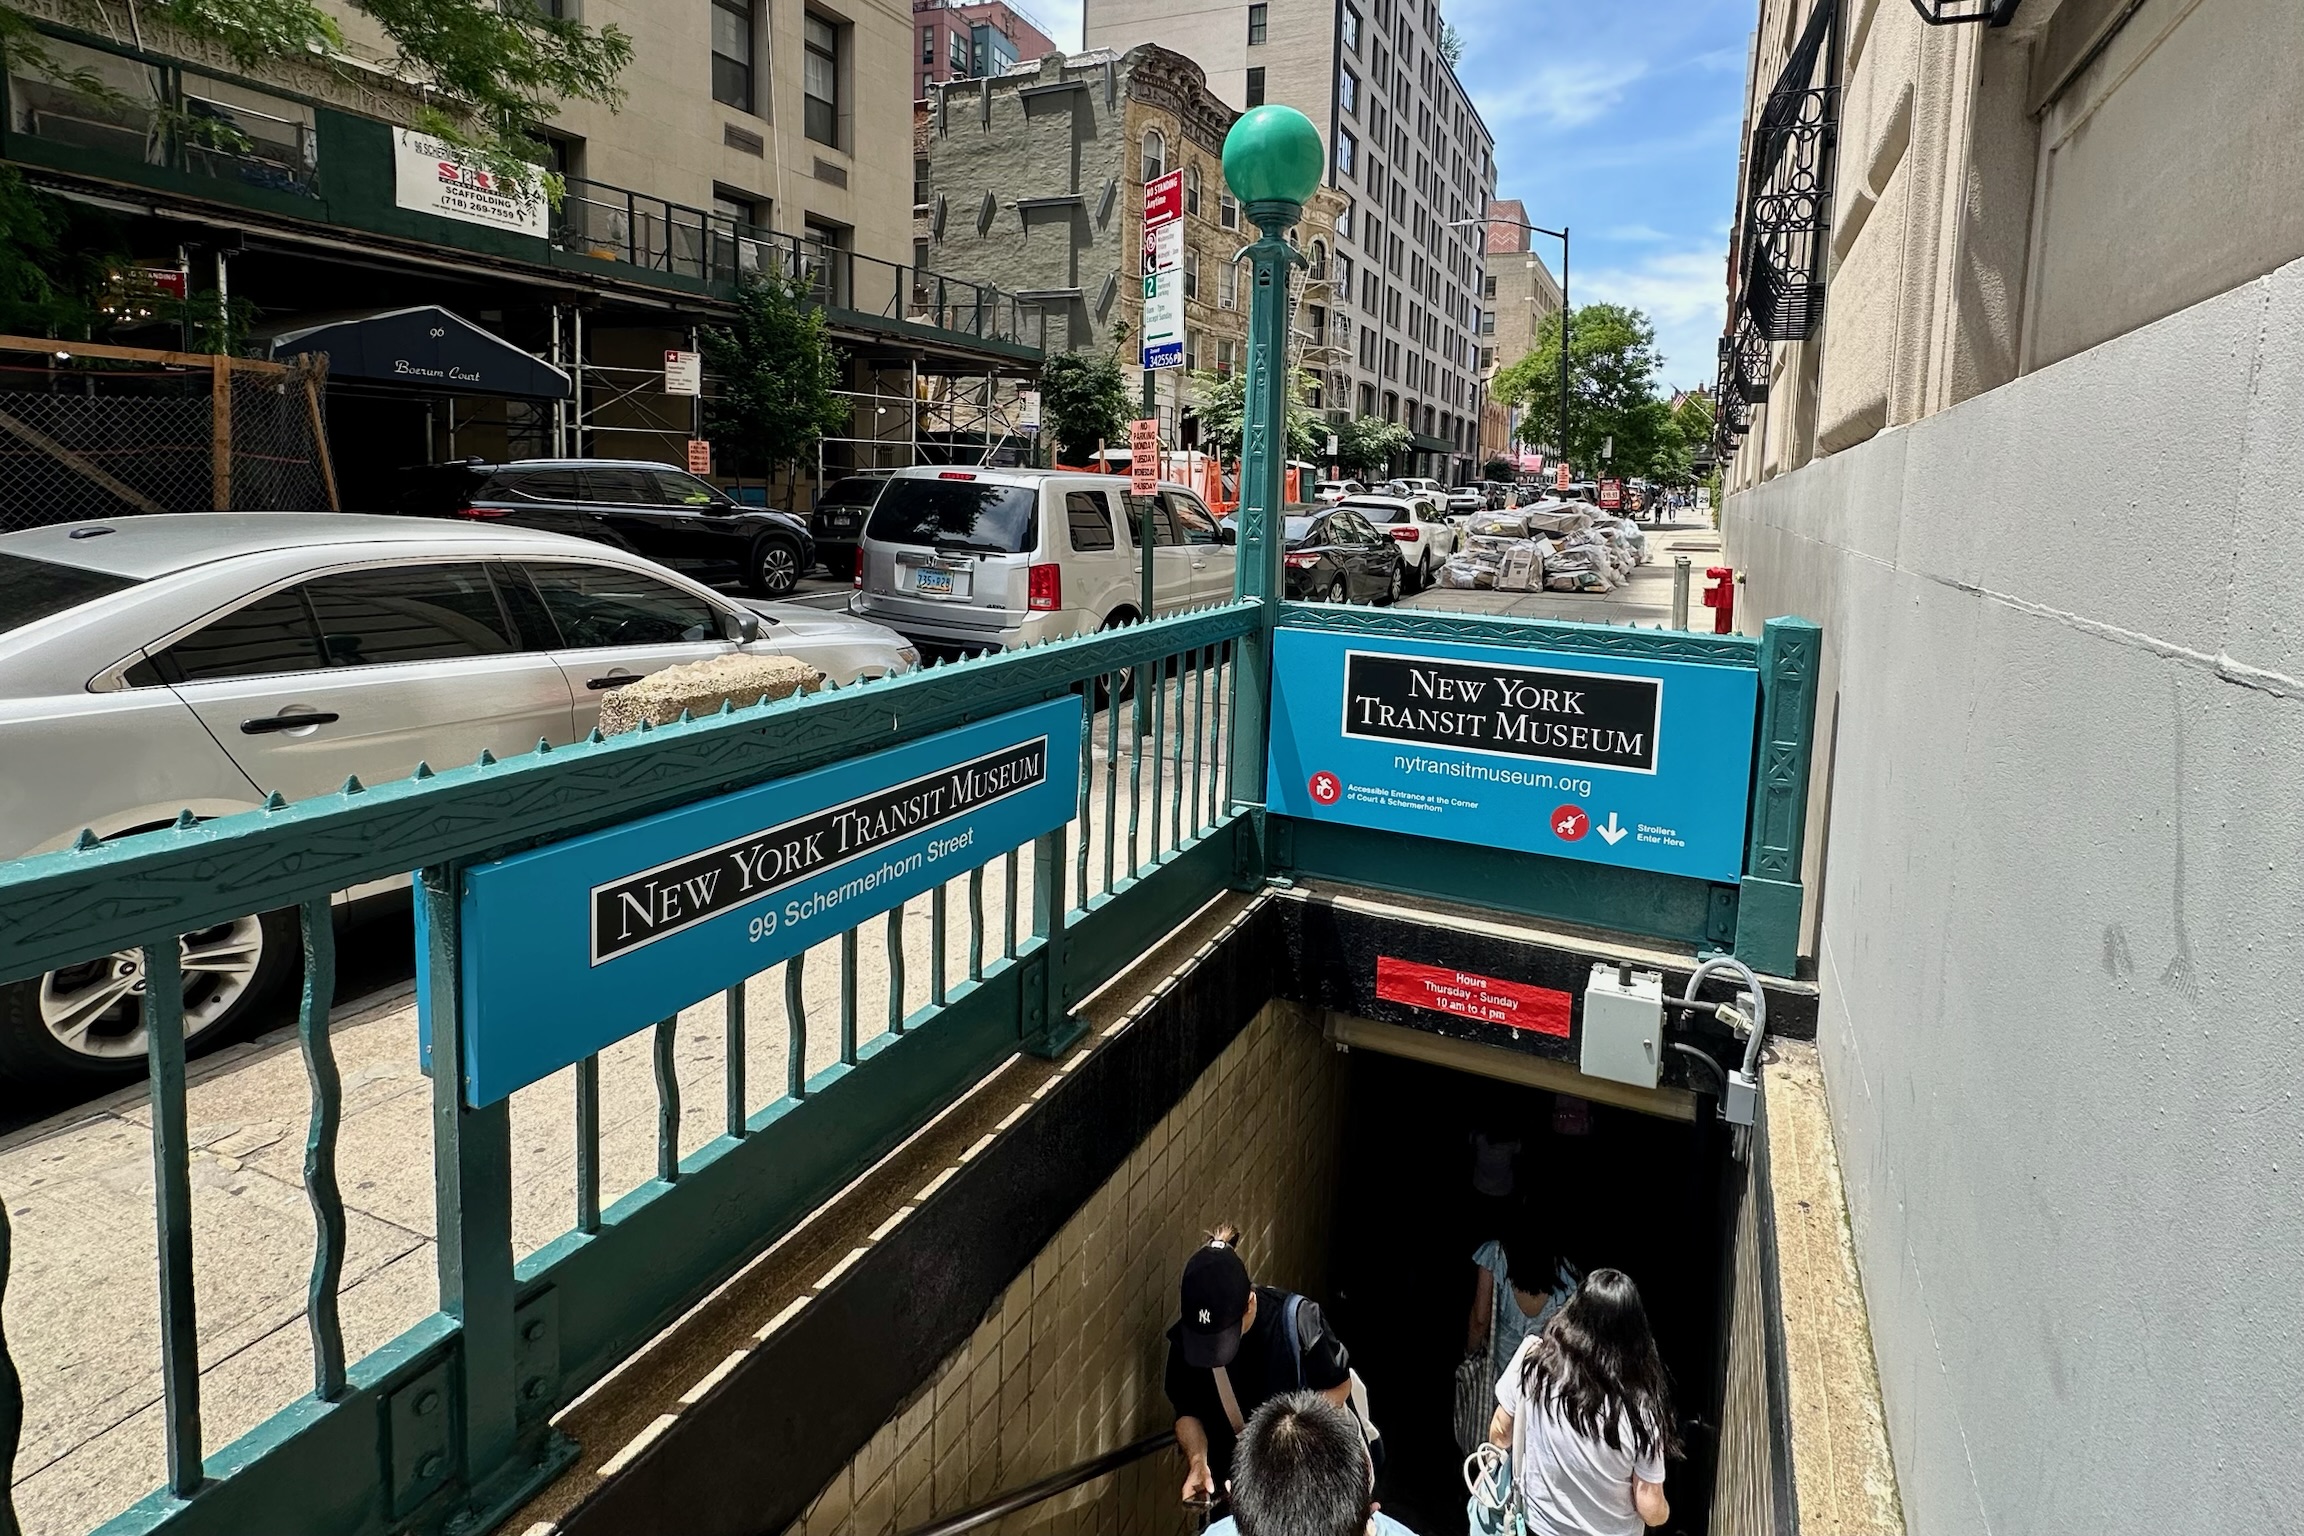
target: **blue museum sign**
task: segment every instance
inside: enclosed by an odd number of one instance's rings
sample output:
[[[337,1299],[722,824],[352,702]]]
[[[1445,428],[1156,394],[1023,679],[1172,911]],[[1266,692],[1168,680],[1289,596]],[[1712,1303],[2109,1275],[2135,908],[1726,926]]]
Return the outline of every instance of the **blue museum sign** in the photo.
[[[1390,638],[1282,628],[1274,641],[1275,698],[1269,760],[1270,809],[1286,815],[1733,883],[1741,876],[1757,703],[1757,675],[1750,667]]]
[[[1067,822],[1078,797],[1081,703],[1077,697],[1052,701],[830,767],[756,786],[469,869],[462,885],[460,971],[469,1101],[486,1105]]]

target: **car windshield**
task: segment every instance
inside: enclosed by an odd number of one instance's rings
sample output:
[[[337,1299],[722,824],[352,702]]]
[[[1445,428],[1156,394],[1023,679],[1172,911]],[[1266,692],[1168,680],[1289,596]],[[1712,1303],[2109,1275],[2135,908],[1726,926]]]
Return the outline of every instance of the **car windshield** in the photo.
[[[819,507],[830,506],[871,507],[885,482],[881,478],[851,476],[837,481],[825,490],[818,502]]]
[[[1411,507],[1379,501],[1348,499],[1339,503],[1339,507],[1356,511],[1373,523],[1384,524],[1412,521],[1413,514]]]
[[[1285,519],[1284,536],[1286,543],[1292,546],[1302,542],[1307,538],[1315,525],[1316,520],[1308,517],[1289,517]]]
[[[136,579],[0,553],[0,634],[21,628],[94,599],[137,585]]]
[[[878,501],[865,533],[868,540],[1005,554],[1024,552],[1037,546],[1038,488],[965,479],[940,478],[902,478],[892,481]]]

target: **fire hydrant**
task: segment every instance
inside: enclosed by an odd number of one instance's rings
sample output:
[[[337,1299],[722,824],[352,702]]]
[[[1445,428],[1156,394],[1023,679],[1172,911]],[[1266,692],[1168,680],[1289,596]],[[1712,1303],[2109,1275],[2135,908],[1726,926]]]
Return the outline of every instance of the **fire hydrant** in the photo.
[[[1702,596],[1703,605],[1715,610],[1714,631],[1717,635],[1734,633],[1734,616],[1736,575],[1731,567],[1715,566],[1706,569],[1707,584]]]

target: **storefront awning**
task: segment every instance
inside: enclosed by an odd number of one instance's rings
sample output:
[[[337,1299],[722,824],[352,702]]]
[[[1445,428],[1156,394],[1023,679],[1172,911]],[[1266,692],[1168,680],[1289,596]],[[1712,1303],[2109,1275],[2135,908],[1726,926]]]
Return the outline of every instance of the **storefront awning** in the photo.
[[[1425,452],[1451,454],[1459,451],[1456,444],[1447,439],[1427,434],[1417,433],[1412,435],[1411,440],[1414,449]]]
[[[289,358],[301,353],[326,353],[330,378],[402,386],[421,393],[449,392],[534,400],[565,399],[573,393],[566,373],[438,305],[393,310],[306,318],[263,337],[273,358]]]

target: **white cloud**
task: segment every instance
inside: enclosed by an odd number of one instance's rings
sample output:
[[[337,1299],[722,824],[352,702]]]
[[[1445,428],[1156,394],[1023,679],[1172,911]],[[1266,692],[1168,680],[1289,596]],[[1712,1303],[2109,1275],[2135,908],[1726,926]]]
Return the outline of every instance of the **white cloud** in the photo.
[[[1647,71],[1642,62],[1620,60],[1554,61],[1527,70],[1514,69],[1509,87],[1476,86],[1473,93],[1484,120],[1500,140],[1511,127],[1569,129],[1593,122],[1614,109]]]
[[[1714,371],[1715,345],[1726,313],[1725,236],[1717,246],[1656,253],[1632,264],[1576,275],[1573,298],[1579,307],[1597,300],[1643,310],[1655,325],[1666,380],[1682,386],[1710,378]]]
[[[1084,28],[1084,0],[1032,0],[1030,7],[1025,13],[1056,45],[1059,50],[1069,53],[1077,51],[1083,46]]]

